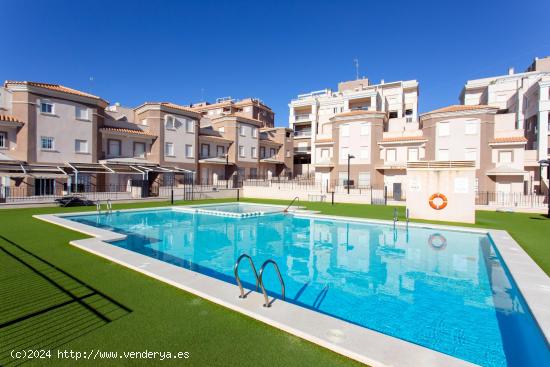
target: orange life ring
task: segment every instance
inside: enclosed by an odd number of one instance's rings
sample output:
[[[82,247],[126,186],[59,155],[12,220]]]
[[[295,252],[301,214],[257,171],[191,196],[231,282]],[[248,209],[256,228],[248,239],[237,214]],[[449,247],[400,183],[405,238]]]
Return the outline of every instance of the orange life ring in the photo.
[[[431,247],[436,250],[441,250],[445,248],[447,244],[447,241],[445,237],[439,233],[435,233],[435,234],[430,235],[428,242]]]
[[[431,208],[437,210],[441,210],[445,208],[447,206],[448,202],[447,198],[444,194],[440,193],[436,193],[432,195],[431,195],[429,199],[429,204]],[[439,204],[437,204],[433,201],[438,198],[441,199],[443,203]]]

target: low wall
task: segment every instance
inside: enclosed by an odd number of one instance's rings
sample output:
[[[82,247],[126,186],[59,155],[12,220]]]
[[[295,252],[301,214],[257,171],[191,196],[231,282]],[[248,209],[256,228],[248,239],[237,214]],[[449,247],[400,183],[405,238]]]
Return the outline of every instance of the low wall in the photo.
[[[221,189],[216,191],[200,192],[194,192],[193,195],[193,200],[212,199],[219,199],[232,198],[236,199],[237,197],[237,189]]]
[[[295,197],[298,197],[300,201],[319,201],[322,196],[325,202],[331,202],[332,197],[332,193],[322,193],[318,190],[311,190],[294,188],[293,190],[278,189],[274,187],[245,186],[241,190],[242,197],[253,198],[291,200]],[[356,194],[334,193],[334,201],[340,203],[348,203],[371,204],[371,197],[367,194],[360,195]]]

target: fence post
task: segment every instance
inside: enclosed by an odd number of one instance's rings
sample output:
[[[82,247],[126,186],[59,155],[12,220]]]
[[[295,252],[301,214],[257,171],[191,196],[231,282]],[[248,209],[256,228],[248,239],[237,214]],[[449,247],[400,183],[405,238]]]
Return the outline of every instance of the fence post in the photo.
[[[237,201],[240,201],[240,189],[237,188]]]
[[[384,186],[384,205],[388,206],[387,205],[387,186]]]
[[[333,190],[331,193],[332,199],[331,200],[331,204],[334,205],[334,194],[335,194]]]

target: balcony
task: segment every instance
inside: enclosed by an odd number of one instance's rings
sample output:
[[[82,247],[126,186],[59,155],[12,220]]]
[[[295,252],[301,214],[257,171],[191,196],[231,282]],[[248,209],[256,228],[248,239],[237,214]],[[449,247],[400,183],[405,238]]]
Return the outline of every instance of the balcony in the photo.
[[[311,130],[296,130],[298,131],[294,131],[294,137],[297,138],[310,138],[311,136]]]
[[[312,117],[312,114],[308,113],[306,114],[296,114],[295,117],[295,122],[304,122],[311,121]]]
[[[310,154],[311,152],[311,147],[295,147],[294,149],[294,153],[297,154]]]

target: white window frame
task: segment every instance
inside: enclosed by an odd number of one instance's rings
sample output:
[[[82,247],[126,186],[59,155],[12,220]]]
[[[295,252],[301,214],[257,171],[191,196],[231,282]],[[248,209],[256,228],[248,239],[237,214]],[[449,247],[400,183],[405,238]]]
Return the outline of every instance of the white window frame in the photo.
[[[386,149],[386,161],[389,162],[396,162],[397,160],[397,149],[395,148],[390,148]],[[390,159],[390,152],[393,152],[393,158],[395,159]]]
[[[225,132],[225,127],[223,126],[219,128],[218,131],[218,132],[223,133]]]
[[[175,117],[172,115],[166,115],[165,118],[165,128],[169,130],[175,130]]]
[[[55,104],[52,102],[48,100],[42,100],[40,103],[40,110],[41,114],[51,115],[55,114]],[[44,111],[43,107],[45,106],[50,106],[50,111]]]
[[[133,157],[138,158],[146,158],[147,156],[147,144],[144,142],[136,142],[134,141],[132,145],[133,151]],[[136,155],[136,147],[139,146],[143,146],[143,155]]]
[[[476,135],[478,134],[478,130],[477,126],[478,126],[477,120],[467,120],[465,123],[465,135]],[[473,130],[470,129],[474,128],[473,129]]]
[[[343,137],[349,137],[349,131],[350,125],[348,124],[342,124],[340,128],[342,138]]]
[[[411,147],[407,148],[407,161],[409,161],[414,162],[419,160],[419,148],[417,147]],[[415,151],[416,153],[416,159],[412,160],[411,157],[411,152],[412,152]]]
[[[239,148],[239,156],[240,158],[244,158],[245,156],[245,151],[244,146],[240,145]]]
[[[185,154],[186,158],[194,158],[193,145],[190,144],[186,144],[185,147]]]
[[[366,123],[362,123],[360,126],[361,130],[360,131],[360,135],[363,136],[367,136],[369,135],[369,131],[370,129],[368,124]]]
[[[499,150],[497,155],[498,163],[501,164],[509,164],[513,163],[513,150]],[[509,161],[503,161],[501,158],[501,154],[504,153],[509,153],[510,158]]]
[[[88,149],[88,141],[83,139],[75,139],[75,152],[78,153],[84,154],[89,152]],[[84,144],[85,149],[83,151],[82,147]],[[79,148],[81,149],[78,149]]]
[[[141,122],[142,125],[147,126],[148,124],[148,120],[146,119],[142,119]]]
[[[252,136],[253,138],[257,138],[258,129],[255,127],[253,127],[252,130]]]
[[[195,131],[195,125],[194,120],[190,119],[185,119],[186,132],[189,133],[194,133]]]
[[[55,137],[41,136],[41,150],[46,151],[51,151],[55,150]],[[46,144],[50,146],[51,147],[44,147],[44,143],[45,141],[49,141],[49,144]]]
[[[0,148],[5,149],[9,148],[8,147],[8,133],[4,131],[0,131]]]
[[[75,106],[75,119],[80,120],[87,121],[91,120],[89,118],[89,110],[87,107],[79,106]],[[83,113],[84,111],[84,115]]]
[[[450,122],[439,122],[437,125],[437,135],[440,137],[450,136]],[[447,127],[446,128],[446,130],[442,129],[443,126]]]
[[[245,126],[243,125],[239,125],[239,135],[242,137],[246,137],[245,128]]]
[[[251,154],[252,158],[257,158],[257,148],[255,147],[251,147]]]
[[[221,145],[217,145],[216,148],[216,155],[217,157],[221,157],[225,155],[225,146]]]
[[[165,142],[165,156],[169,157],[173,157],[175,156],[174,151],[174,143],[170,142]]]

